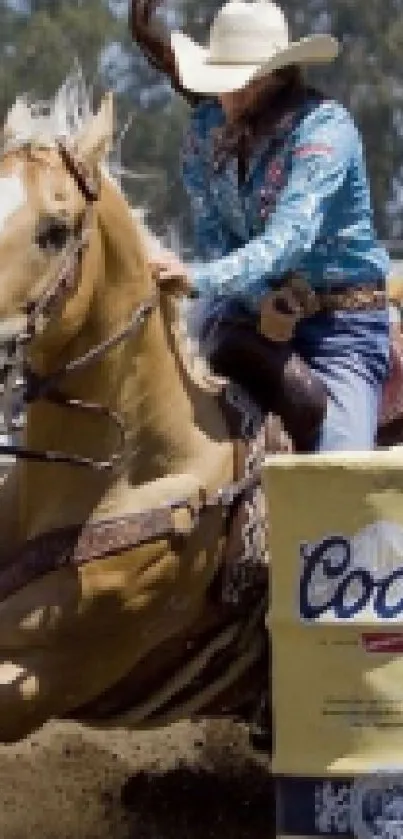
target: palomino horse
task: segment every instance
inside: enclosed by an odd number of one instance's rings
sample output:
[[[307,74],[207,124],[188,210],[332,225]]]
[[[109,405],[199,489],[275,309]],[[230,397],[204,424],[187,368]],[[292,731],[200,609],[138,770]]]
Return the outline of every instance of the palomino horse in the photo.
[[[196,382],[189,374],[170,304],[155,297],[147,258],[146,235],[134,221],[127,201],[102,166],[113,136],[113,104],[107,96],[98,111],[68,143],[36,125],[21,101],[10,111],[4,131],[4,148],[0,166],[0,332],[6,386],[21,358],[27,378],[27,428],[16,466],[0,500],[1,555],[0,562],[0,741],[9,742],[24,737],[52,717],[77,719],[96,726],[138,728],[161,725],[194,715],[249,714],[269,688],[266,619],[268,579],[261,516],[254,469],[265,448],[279,447],[279,436],[256,435],[250,414],[239,446],[230,427],[236,411],[225,412],[219,382]]]
[[[100,725],[143,727],[219,710],[242,711],[266,684],[268,668],[264,622],[265,584],[244,610],[222,602],[220,574],[230,537],[225,499],[213,496],[234,478],[234,448],[216,390],[197,388],[181,363],[168,302],[163,306],[154,296],[144,236],[120,190],[101,166],[113,137],[113,104],[107,96],[96,116],[90,119],[68,149],[38,128],[22,101],[8,115],[0,174],[1,200],[0,263],[0,327],[3,352],[9,368],[20,355],[29,369],[27,421],[24,449],[0,502],[2,556],[0,560],[1,636],[0,741],[20,739],[52,717],[70,717]]]

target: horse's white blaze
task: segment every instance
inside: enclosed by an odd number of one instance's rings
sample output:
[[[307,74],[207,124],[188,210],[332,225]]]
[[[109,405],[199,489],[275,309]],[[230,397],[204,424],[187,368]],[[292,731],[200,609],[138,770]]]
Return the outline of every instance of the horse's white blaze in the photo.
[[[27,673],[26,669],[22,667],[11,662],[6,662],[0,665],[0,687],[3,685],[10,685],[14,683]]]
[[[8,219],[19,209],[26,203],[27,197],[25,187],[21,177],[16,174],[6,177],[0,177],[0,232],[5,225]]]

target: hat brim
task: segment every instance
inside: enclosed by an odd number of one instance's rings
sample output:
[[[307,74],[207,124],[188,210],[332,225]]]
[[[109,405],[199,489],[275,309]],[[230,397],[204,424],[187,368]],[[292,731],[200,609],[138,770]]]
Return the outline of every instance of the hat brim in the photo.
[[[179,76],[184,87],[195,93],[203,95],[216,95],[235,91],[241,89],[254,79],[291,65],[306,65],[320,63],[327,63],[335,59],[339,52],[340,44],[334,37],[324,34],[313,35],[291,43],[284,49],[277,52],[264,61],[256,64],[234,64],[228,65],[209,62],[209,51],[181,32],[171,32],[171,45],[175,56]]]

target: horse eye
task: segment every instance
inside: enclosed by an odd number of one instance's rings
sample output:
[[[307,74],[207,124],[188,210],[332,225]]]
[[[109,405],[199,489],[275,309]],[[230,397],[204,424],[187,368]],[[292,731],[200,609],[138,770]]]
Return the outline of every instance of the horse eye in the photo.
[[[67,222],[61,218],[55,217],[45,217],[40,220],[36,230],[35,243],[43,250],[50,250],[57,251],[64,248],[71,234],[71,231]]]

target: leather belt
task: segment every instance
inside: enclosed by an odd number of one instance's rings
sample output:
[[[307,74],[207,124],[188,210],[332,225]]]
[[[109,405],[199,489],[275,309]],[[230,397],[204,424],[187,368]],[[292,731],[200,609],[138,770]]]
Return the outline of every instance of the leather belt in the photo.
[[[285,279],[272,290],[262,302],[260,314],[260,331],[269,339],[282,342],[291,340],[297,324],[303,318],[308,318],[320,313],[327,314],[339,311],[358,311],[387,309],[388,303],[388,297],[386,291],[379,282],[371,282],[354,285],[335,284],[329,287],[317,289],[313,288],[304,278],[294,275]]]
[[[388,307],[388,296],[386,290],[376,286],[373,282],[366,284],[343,286],[342,285],[334,286],[324,291],[318,289],[313,291],[317,306],[317,311],[330,312],[334,312],[338,310],[344,310],[359,311],[382,309]]]

